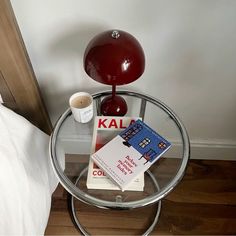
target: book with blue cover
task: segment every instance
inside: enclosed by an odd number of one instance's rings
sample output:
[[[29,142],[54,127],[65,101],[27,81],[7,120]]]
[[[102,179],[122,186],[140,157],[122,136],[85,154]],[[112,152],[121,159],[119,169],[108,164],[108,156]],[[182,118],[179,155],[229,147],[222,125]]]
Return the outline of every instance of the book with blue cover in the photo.
[[[164,138],[146,124],[140,120],[137,121],[124,130],[118,135],[91,156],[93,160],[107,175],[111,180],[117,184],[122,191],[126,190],[131,182],[139,175],[144,172],[154,163],[171,147],[171,143]]]

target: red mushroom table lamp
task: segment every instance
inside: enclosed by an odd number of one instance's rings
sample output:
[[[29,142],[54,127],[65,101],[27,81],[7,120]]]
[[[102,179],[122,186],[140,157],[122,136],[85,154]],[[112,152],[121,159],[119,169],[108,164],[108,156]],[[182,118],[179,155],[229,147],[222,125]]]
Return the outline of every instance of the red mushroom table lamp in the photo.
[[[145,58],[143,50],[137,39],[127,32],[115,30],[110,30],[99,34],[90,41],[85,51],[84,58],[84,68],[87,74],[94,80],[107,85],[112,85],[112,95],[105,97],[101,103],[101,114],[109,116],[122,116],[126,114],[127,110],[127,105],[124,99],[120,96],[116,95],[116,86],[128,84],[138,79],[143,74],[145,66]]]

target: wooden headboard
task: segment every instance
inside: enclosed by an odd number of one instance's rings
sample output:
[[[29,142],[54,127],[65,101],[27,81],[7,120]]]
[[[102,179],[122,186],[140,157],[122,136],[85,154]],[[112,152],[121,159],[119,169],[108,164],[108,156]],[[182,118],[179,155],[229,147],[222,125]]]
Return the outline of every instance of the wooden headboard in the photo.
[[[35,125],[45,132],[49,134],[52,129],[51,123],[40,93],[39,87],[28,56],[15,18],[14,13],[9,0],[1,0],[0,3],[0,92],[4,105],[15,111],[29,120]]]

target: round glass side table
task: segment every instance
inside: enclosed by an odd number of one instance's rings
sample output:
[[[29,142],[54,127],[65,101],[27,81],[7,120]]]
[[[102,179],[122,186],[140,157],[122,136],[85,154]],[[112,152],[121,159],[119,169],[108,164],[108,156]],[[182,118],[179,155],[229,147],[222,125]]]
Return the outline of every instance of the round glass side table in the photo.
[[[76,214],[74,203],[75,199],[97,207],[107,209],[126,210],[144,207],[153,204],[157,204],[157,209],[156,214],[152,223],[143,235],[148,235],[154,228],[158,220],[161,208],[161,200],[176,187],[184,175],[190,154],[190,144],[187,132],[181,121],[173,111],[161,101],[147,95],[129,91],[117,91],[117,94],[121,95],[126,99],[128,106],[128,112],[125,116],[139,117],[162,136],[172,143],[172,147],[158,160],[157,160],[145,174],[145,184],[144,191],[134,191],[102,190],[88,189],[86,185],[87,171],[91,148],[93,132],[93,119],[88,123],[83,124],[75,121],[69,107],[58,120],[50,137],[50,155],[53,168],[62,186],[72,195],[71,202],[72,214],[77,227],[85,235],[90,235],[81,224]],[[93,94],[95,116],[100,114],[100,105],[103,98],[111,94],[111,90]]]

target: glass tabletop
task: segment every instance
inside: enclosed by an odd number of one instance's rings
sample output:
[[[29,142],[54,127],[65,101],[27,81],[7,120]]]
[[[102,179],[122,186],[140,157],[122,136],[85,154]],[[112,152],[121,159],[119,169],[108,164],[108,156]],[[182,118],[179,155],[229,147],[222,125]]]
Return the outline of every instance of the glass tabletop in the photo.
[[[87,169],[91,152],[91,148],[94,125],[94,119],[87,123],[83,124],[75,121],[69,108],[62,114],[55,126],[50,139],[50,155],[53,168],[60,182],[67,191],[77,199],[86,203],[102,208],[111,208],[128,209],[146,206],[158,202],[170,192],[179,183],[183,176],[187,165],[190,153],[190,146],[187,132],[183,124],[174,112],[162,102],[152,97],[135,92],[127,91],[118,91],[116,92],[124,97],[128,105],[128,112],[125,116],[134,117],[141,117],[144,122],[166,139],[172,143],[172,147],[145,172],[145,185],[143,191],[128,191],[110,190],[88,189],[86,184],[87,176]],[[101,114],[99,110],[101,99],[106,96],[112,93],[109,91],[93,94],[95,116]]]

